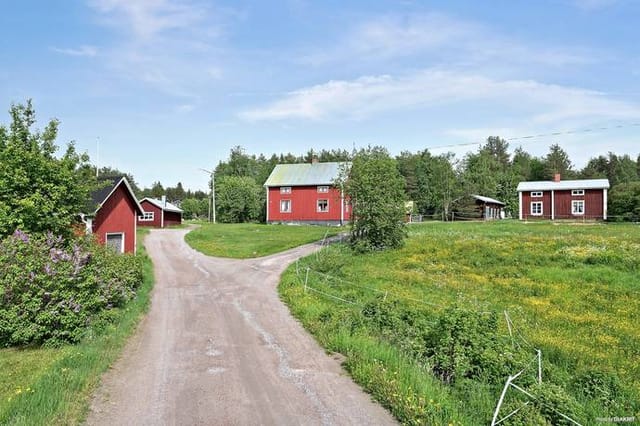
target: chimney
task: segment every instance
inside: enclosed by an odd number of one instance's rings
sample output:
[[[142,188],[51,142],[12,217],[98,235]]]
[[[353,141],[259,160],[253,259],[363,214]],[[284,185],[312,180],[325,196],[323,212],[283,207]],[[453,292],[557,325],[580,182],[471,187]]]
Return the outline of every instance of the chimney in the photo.
[[[560,182],[561,178],[561,174],[560,173],[556,173],[555,175],[554,173],[553,180],[555,182]]]
[[[313,156],[311,160],[312,165],[313,164],[315,164],[319,163],[318,157],[317,156]]]
[[[167,195],[163,195],[161,198],[163,208],[166,208],[167,203],[166,196]]]

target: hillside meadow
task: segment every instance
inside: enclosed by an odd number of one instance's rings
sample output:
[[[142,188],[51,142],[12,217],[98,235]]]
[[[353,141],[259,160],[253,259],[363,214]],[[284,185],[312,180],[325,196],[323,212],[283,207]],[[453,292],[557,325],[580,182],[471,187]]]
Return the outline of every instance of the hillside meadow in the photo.
[[[345,366],[352,376],[406,424],[489,424],[507,377],[525,369],[518,384],[540,396],[504,423],[508,424],[553,423],[567,421],[556,413],[560,411],[583,424],[595,424],[602,418],[640,416],[640,280],[640,226],[631,224],[503,223],[430,223],[410,225],[406,246],[399,250],[354,256],[346,246],[334,245],[293,265],[284,273],[280,288],[281,298],[324,347],[346,356]],[[504,416],[529,399],[512,388],[505,396]],[[537,349],[542,352],[542,386],[537,386]]]

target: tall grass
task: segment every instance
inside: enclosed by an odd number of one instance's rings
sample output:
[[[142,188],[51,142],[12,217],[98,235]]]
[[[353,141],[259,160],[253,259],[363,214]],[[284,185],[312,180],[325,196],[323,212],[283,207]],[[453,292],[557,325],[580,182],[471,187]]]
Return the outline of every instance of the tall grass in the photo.
[[[598,417],[633,416],[640,418],[640,365],[637,361],[640,350],[640,285],[638,279],[640,268],[640,227],[632,225],[595,225],[585,226],[509,223],[424,224],[410,227],[410,239],[402,250],[355,256],[345,247],[332,247],[319,256],[312,256],[289,268],[283,276],[280,288],[281,295],[293,312],[324,346],[347,356],[345,366],[358,381],[405,423],[443,424],[447,422],[475,424],[489,423],[506,376],[483,380],[463,380],[448,387],[431,375],[431,367],[422,355],[426,349],[423,336],[446,308],[456,304],[498,313],[502,319],[506,310],[515,328],[513,348],[507,343],[505,350],[519,352],[526,359],[533,358],[536,348],[542,349],[544,382],[558,384],[580,403],[580,420],[587,424],[595,423]],[[382,318],[407,329],[379,329],[363,316],[364,307],[393,299],[393,318]],[[498,333],[505,338],[509,333],[505,320],[499,323]],[[304,284],[307,266],[309,271],[306,292]],[[416,322],[412,312],[425,320]]]
[[[11,378],[6,377],[7,372],[2,370],[0,383],[5,383],[3,395],[7,398],[0,404],[0,424],[21,425],[59,425],[80,424],[87,413],[91,395],[100,381],[101,374],[116,360],[125,344],[149,306],[150,292],[153,286],[153,265],[139,242],[138,255],[144,257],[144,281],[138,289],[136,298],[129,303],[125,309],[114,310],[113,323],[97,331],[92,331],[80,344],[56,349],[11,349],[0,352],[1,357],[0,366],[7,364],[14,365],[23,362],[19,372]],[[143,230],[138,234],[140,243],[147,230]]]

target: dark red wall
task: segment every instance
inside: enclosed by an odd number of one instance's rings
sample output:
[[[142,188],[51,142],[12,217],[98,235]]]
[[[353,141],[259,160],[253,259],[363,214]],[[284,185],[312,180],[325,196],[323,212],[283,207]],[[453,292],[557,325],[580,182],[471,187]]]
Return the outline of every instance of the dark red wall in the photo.
[[[146,227],[157,227],[157,228],[161,227],[161,216],[162,210],[147,200],[143,200],[140,204],[145,212],[154,212],[154,221],[141,221],[138,217],[138,225]]]
[[[138,225],[146,227],[154,227],[158,228],[162,227],[162,209],[147,200],[143,200],[141,203],[142,208],[147,212],[154,212],[154,221],[141,221],[138,217]],[[164,227],[175,225],[180,225],[182,222],[182,217],[181,213],[168,211],[164,211]]]
[[[137,210],[135,203],[131,198],[123,183],[121,183],[98,211],[93,221],[93,232],[101,244],[105,243],[107,233],[124,233],[124,248],[125,252],[131,253],[135,252]]]
[[[272,187],[268,189],[268,222],[294,222],[298,221],[313,222],[329,221],[334,222],[339,222],[341,214],[341,199],[339,189],[329,187],[329,193],[319,193],[316,186],[302,186],[300,187],[292,187],[291,194],[280,194],[280,187]],[[329,203],[329,212],[317,212],[317,201],[323,199],[327,199]],[[291,200],[291,213],[280,213],[280,200]],[[344,217],[344,221],[349,221],[351,208],[345,204]]]
[[[557,190],[554,192],[555,200],[555,219],[602,219],[604,214],[603,209],[604,191],[601,189],[586,189],[584,195],[576,196],[571,196],[571,190]],[[522,193],[522,219],[551,219],[551,191],[543,191],[543,198],[531,198],[529,190]],[[572,200],[585,200],[585,215],[572,215]],[[539,201],[543,201],[543,216],[530,216],[530,203],[533,201]]]

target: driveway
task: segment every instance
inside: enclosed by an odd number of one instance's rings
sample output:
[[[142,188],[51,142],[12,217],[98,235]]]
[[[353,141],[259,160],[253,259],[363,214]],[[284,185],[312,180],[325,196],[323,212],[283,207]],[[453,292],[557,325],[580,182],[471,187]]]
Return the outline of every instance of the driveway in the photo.
[[[282,271],[293,261],[318,249],[317,245],[306,245],[277,255],[251,260],[237,260],[208,257],[193,250],[183,240],[188,230],[153,230],[146,238],[147,251],[153,260],[156,280],[150,311],[126,347],[122,356],[105,375],[93,399],[87,423],[93,425],[251,425],[351,424],[367,425],[396,423],[387,411],[375,403],[346,374],[338,361],[326,353],[290,314],[278,297],[276,288]]]

